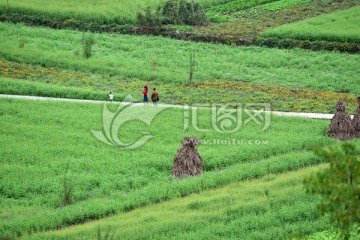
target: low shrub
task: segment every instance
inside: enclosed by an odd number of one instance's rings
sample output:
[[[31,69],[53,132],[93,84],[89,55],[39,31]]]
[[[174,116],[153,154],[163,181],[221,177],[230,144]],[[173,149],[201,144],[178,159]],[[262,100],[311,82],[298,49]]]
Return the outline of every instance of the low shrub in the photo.
[[[354,53],[360,53],[360,44],[355,43],[341,42],[316,41],[304,40],[298,40],[287,38],[283,38],[285,39],[279,38],[271,37],[269,38],[259,38],[255,40],[255,44],[262,47],[279,48],[302,48],[317,51],[325,50],[330,51],[334,51]]]
[[[153,13],[149,7],[143,12],[137,12],[137,22],[139,26],[141,32],[146,33],[158,33],[162,26],[170,24],[183,25],[204,25],[208,23],[208,20],[203,7],[199,3],[191,2],[187,2],[184,0],[169,0],[162,6],[159,5],[155,13]]]

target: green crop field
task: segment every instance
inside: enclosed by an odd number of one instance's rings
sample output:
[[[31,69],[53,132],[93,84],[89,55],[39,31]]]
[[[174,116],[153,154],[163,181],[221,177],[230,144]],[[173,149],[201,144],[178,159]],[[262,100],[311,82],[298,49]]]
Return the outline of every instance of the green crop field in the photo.
[[[45,0],[10,1],[0,1],[0,13],[6,14],[10,12],[20,14],[28,14],[28,15],[52,18],[69,19],[78,19],[86,21],[91,21],[103,23],[119,23],[117,24],[133,23],[136,16],[136,12],[144,9],[147,7],[155,8],[160,4],[165,2],[165,0],[134,0],[130,1],[124,0],[95,0],[77,1],[67,0],[63,1]],[[195,2],[216,4],[223,1],[219,0],[198,0]]]
[[[313,0],[253,0],[249,1],[243,0],[233,1],[228,3],[216,6],[209,7],[207,11],[219,13],[223,13],[241,12],[236,14],[237,15],[252,13],[252,14],[261,12],[262,11],[274,11],[283,9],[288,8],[295,5],[311,2]]]
[[[285,9],[290,8],[294,6],[307,3],[312,2],[312,0],[283,0],[279,1],[275,1],[261,5],[257,6],[255,6],[247,11],[240,11],[234,15],[238,17],[244,15],[255,15],[255,16],[262,13],[263,12],[268,11],[273,12]]]
[[[257,1],[247,1],[239,0],[220,5],[207,8],[207,14],[210,20],[219,23],[198,28],[194,28],[194,35],[199,37],[199,41],[212,41],[229,44],[243,45],[245,43],[250,44],[254,44],[262,32],[272,28],[295,22],[340,10],[351,8],[360,4],[358,0],[337,1],[335,0],[287,0],[269,1],[265,0]],[[344,51],[354,53],[358,52],[357,48],[354,43],[344,43],[338,44],[333,48],[330,41],[313,46],[312,50],[331,50]],[[295,45],[291,48],[299,47],[308,49],[310,48],[299,45]],[[267,45],[270,47],[276,47],[273,45]]]
[[[187,197],[147,207],[137,209],[133,211],[86,224],[55,231],[27,236],[22,239],[51,239],[55,240],[66,239],[96,239],[99,227],[103,237],[106,233],[114,234],[115,239],[211,239],[215,237],[221,239],[291,239],[298,236],[310,234],[330,228],[327,217],[320,217],[316,211],[317,198],[306,194],[301,182],[305,176],[319,168],[319,166],[279,175],[268,175],[258,180],[233,183],[219,189],[207,191]]]
[[[360,6],[349,9],[340,11],[301,21],[301,22],[289,24],[265,31],[262,35],[264,37],[291,38],[303,40],[321,40],[330,41],[349,42],[360,43]]]
[[[355,94],[360,94],[360,87],[357,76],[360,75],[360,55],[356,55],[327,52],[312,52],[301,50],[288,50],[268,49],[257,47],[240,47],[187,42],[159,37],[119,35],[111,34],[94,34],[95,43],[93,47],[93,56],[89,59],[84,59],[81,53],[82,49],[81,40],[83,34],[75,31],[57,30],[4,23],[0,23],[0,40],[3,46],[0,50],[0,58],[14,61],[64,69],[116,76],[117,81],[130,80],[154,81],[166,83],[188,83],[189,54],[194,51],[196,55],[197,66],[194,78],[195,82],[217,79],[246,81],[254,83],[279,85],[322,90],[339,91],[346,89]],[[19,47],[19,42],[23,44],[23,48]]]
[[[243,0],[235,0],[237,1],[232,1],[228,3],[219,5],[217,6],[213,6],[208,9],[209,10],[212,12],[222,13],[226,13],[230,12],[237,11],[247,8],[253,7],[258,5],[260,4],[264,4],[276,1],[278,0],[253,0],[249,1]]]
[[[251,121],[243,125],[240,131],[226,134],[213,130],[211,123],[211,112],[205,109],[198,111],[198,126],[202,129],[207,128],[209,132],[200,132],[192,127],[184,131],[184,109],[165,109],[157,116],[150,127],[137,121],[130,122],[120,128],[120,136],[123,141],[130,143],[141,137],[141,132],[150,132],[154,137],[143,145],[133,150],[124,150],[118,147],[111,147],[97,140],[89,130],[102,130],[102,104],[69,103],[0,99],[1,142],[2,150],[0,154],[0,198],[1,204],[0,217],[7,221],[0,221],[0,234],[13,236],[31,232],[61,227],[137,207],[186,195],[240,180],[259,177],[269,173],[284,172],[308,165],[319,163],[319,159],[313,155],[311,148],[318,144],[331,144],[335,141],[324,136],[328,122],[314,120],[271,116],[270,128],[262,132],[263,125]],[[189,135],[198,137],[204,144],[200,145],[199,151],[204,160],[204,174],[200,177],[175,181],[171,177],[172,160],[181,144],[182,138]],[[65,176],[72,185],[74,203],[62,208]],[[151,105],[134,107],[140,112],[153,109]],[[109,107],[114,111],[118,105],[114,104]],[[232,144],[233,139],[239,140],[238,144]],[[243,114],[244,121],[249,118]],[[65,174],[67,166],[69,171]]]
[[[168,84],[161,84],[157,82],[150,82],[150,86],[154,86],[160,91],[161,99],[160,103],[175,104],[182,105],[195,103],[199,104],[256,103],[267,103],[271,105],[271,109],[275,111],[309,112],[322,113],[334,113],[336,103],[340,98],[346,105],[346,110],[352,114],[356,111],[358,104],[356,99],[357,95],[346,93],[340,93],[325,91],[318,91],[295,88],[291,88],[274,85],[264,85],[254,84],[238,81],[214,80],[188,85],[166,83]],[[53,75],[46,71],[42,71],[41,75],[31,74],[31,78],[26,80],[18,79],[18,72],[15,71],[15,79],[11,78],[4,78],[0,77],[0,93],[6,94],[39,96],[61,98],[89,99],[96,100],[108,100],[108,95],[110,91],[114,92],[116,101],[122,101],[128,93],[133,96],[135,102],[143,102],[143,97],[141,93],[144,83],[143,81],[123,82],[110,84],[108,78],[100,75],[84,75],[80,76],[70,72],[69,75],[62,76],[57,75],[60,71],[55,71],[49,67],[48,69]],[[95,85],[91,87],[87,84],[90,80],[93,84],[95,79],[97,79],[96,84],[102,86],[106,86],[106,90]],[[67,81],[67,77],[80,77],[75,81]],[[20,65],[12,63],[12,66],[18,67]],[[29,72],[34,73],[34,69],[29,69]],[[24,71],[27,69],[25,64]]]

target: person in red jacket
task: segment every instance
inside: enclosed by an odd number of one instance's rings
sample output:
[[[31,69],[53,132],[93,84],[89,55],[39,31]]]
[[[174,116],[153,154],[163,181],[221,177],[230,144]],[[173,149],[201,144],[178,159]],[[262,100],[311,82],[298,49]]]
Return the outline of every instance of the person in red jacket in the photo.
[[[144,95],[143,99],[144,103],[146,102],[147,104],[148,100],[148,96],[147,98],[148,90],[148,83],[147,81],[145,87],[144,85],[144,90],[142,91],[143,97]]]
[[[151,96],[152,101],[154,105],[156,104],[159,99],[158,95],[158,91],[157,93],[156,88],[154,88]]]

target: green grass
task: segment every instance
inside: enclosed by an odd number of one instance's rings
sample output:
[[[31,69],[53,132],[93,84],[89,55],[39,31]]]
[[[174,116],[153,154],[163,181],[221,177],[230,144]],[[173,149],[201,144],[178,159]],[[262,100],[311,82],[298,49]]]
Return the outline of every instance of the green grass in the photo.
[[[255,15],[260,14],[265,11],[273,11],[275,12],[281,10],[290,8],[294,6],[307,3],[312,2],[312,0],[279,0],[281,1],[276,1],[268,3],[258,6],[256,6],[252,8],[247,11],[241,11],[237,13],[234,14],[234,16],[240,17],[243,15]]]
[[[150,7],[154,8],[167,1],[163,0],[135,0],[131,1],[125,0],[99,0],[73,1],[69,0],[61,1],[47,0],[9,1],[9,10],[7,7],[7,1],[0,1],[0,14],[10,14],[8,13],[34,16],[42,18],[76,19],[91,22],[95,22],[107,24],[115,23],[119,24],[134,23],[136,16],[136,12],[145,9],[146,7]],[[195,2],[217,4],[223,1],[220,0],[198,0]]]
[[[223,103],[270,103],[272,110],[281,111],[328,113],[334,113],[336,103],[340,99],[345,103],[348,112],[354,113],[358,105],[356,95],[347,93],[340,93],[284,87],[273,85],[265,85],[255,84],[239,81],[214,80],[187,85],[168,83],[150,82],[150,88],[156,87],[160,93],[161,97],[161,103],[174,104],[180,105],[196,103],[200,104]],[[5,61],[0,61],[0,68],[4,69],[0,72],[0,76],[5,74],[6,78],[0,77],[0,93],[7,94],[39,96],[63,98],[88,99],[99,100],[108,100],[108,92],[114,92],[116,101],[122,101],[126,95],[132,95],[137,102],[142,102],[142,92],[144,81],[123,81],[119,82],[118,79],[110,77],[106,75],[94,74],[85,74],[81,72],[65,71],[60,69],[22,64]]]
[[[289,24],[265,31],[265,32],[260,35],[264,37],[291,38],[302,40],[323,40],[328,41],[349,42],[360,43],[360,6],[349,9],[336,12],[309,19],[296,23]]]
[[[313,0],[253,0],[249,1],[243,0],[234,1],[224,4],[210,7],[207,9],[209,13],[228,14],[239,16],[249,14],[257,14],[263,11],[276,11],[284,9],[289,8],[296,5],[310,2]]]
[[[259,37],[260,33],[268,29],[278,26],[294,22],[298,22],[305,19],[318,16],[323,14],[351,8],[360,4],[359,0],[335,1],[322,1],[322,4],[318,1],[313,1],[306,3],[297,0],[285,1],[277,1],[238,11],[235,11],[223,14],[223,13],[208,11],[208,16],[213,20],[217,22],[223,22],[220,24],[212,24],[194,29],[193,33],[196,36],[201,36],[202,42],[204,38],[208,41],[223,42],[221,43],[243,45],[245,43],[250,44],[254,44],[255,39]]]
[[[235,0],[237,1],[232,1],[228,3],[210,7],[207,10],[211,12],[220,13],[225,13],[242,10],[242,9],[254,7],[255,6],[264,4],[279,1],[277,0],[249,0],[251,1],[243,0]]]
[[[120,81],[127,79],[135,79],[154,81],[165,83],[180,83],[184,84],[188,82],[189,54],[192,50],[196,52],[197,70],[194,76],[195,82],[215,79],[236,80],[243,80],[256,83],[335,91],[347,89],[356,94],[360,94],[360,86],[358,82],[360,55],[355,55],[325,52],[312,52],[301,50],[289,50],[267,49],[256,47],[239,47],[180,41],[159,37],[132,36],[108,34],[94,34],[95,42],[93,49],[93,57],[85,60],[81,55],[81,33],[75,31],[53,30],[46,28],[38,28],[6,23],[0,23],[0,29],[3,33],[0,37],[3,46],[0,50],[0,58],[15,61],[72,70],[108,75]],[[19,41],[24,42],[24,48],[19,48]]]
[[[229,134],[219,133],[211,128],[211,112],[204,110],[198,110],[199,128],[208,128],[209,132],[198,132],[191,127],[184,131],[183,119],[184,109],[167,109],[157,116],[150,127],[137,121],[127,123],[120,130],[121,140],[129,143],[136,140],[142,136],[141,132],[149,132],[155,137],[135,150],[123,150],[118,147],[111,147],[99,141],[90,133],[90,129],[102,129],[102,104],[68,103],[45,101],[35,101],[0,99],[1,146],[0,157],[0,193],[1,209],[0,236],[17,236],[26,233],[56,228],[97,218],[115,213],[213,188],[236,181],[255,178],[270,173],[277,173],[291,170],[308,165],[319,163],[319,159],[310,151],[314,145],[335,143],[332,139],[325,137],[328,122],[312,120],[271,116],[271,126],[265,131],[261,131],[263,126],[252,122],[243,125],[240,131]],[[181,144],[182,138],[189,135],[194,136],[207,143],[200,146],[199,151],[204,160],[204,173],[200,177],[175,181],[171,178],[172,160]],[[67,177],[73,188],[73,204],[62,208],[63,182],[66,167],[69,162]],[[136,108],[140,111],[151,109],[152,105]],[[240,144],[228,144],[233,139],[241,140]],[[114,110],[117,105],[113,103],[110,107]],[[223,143],[219,144],[213,143],[214,139]],[[255,140],[261,142],[256,145]]]
[[[233,183],[222,188],[208,191],[163,203],[141,208],[97,221],[60,230],[35,234],[22,239],[51,239],[55,240],[66,239],[95,239],[98,227],[104,231],[108,231],[114,234],[116,239],[239,239],[291,239],[295,237],[304,236],[329,229],[330,227],[327,217],[320,217],[316,209],[317,197],[306,194],[301,181],[306,175],[319,169],[319,166],[279,175],[268,175],[260,179]]]
[[[72,87],[68,87],[50,84],[45,83],[33,82],[3,78],[0,77],[0,93],[18,95],[41,96],[49,97],[62,98],[82,99],[97,100],[108,100],[109,91],[96,91],[88,89]],[[125,95],[116,94],[117,101],[122,101],[125,97]]]

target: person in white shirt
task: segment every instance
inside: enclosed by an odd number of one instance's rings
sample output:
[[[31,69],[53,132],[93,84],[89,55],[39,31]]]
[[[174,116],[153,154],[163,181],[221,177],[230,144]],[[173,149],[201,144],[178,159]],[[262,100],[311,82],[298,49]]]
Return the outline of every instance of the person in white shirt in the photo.
[[[110,102],[112,102],[114,97],[114,94],[113,96],[112,92],[109,93],[109,98]]]

